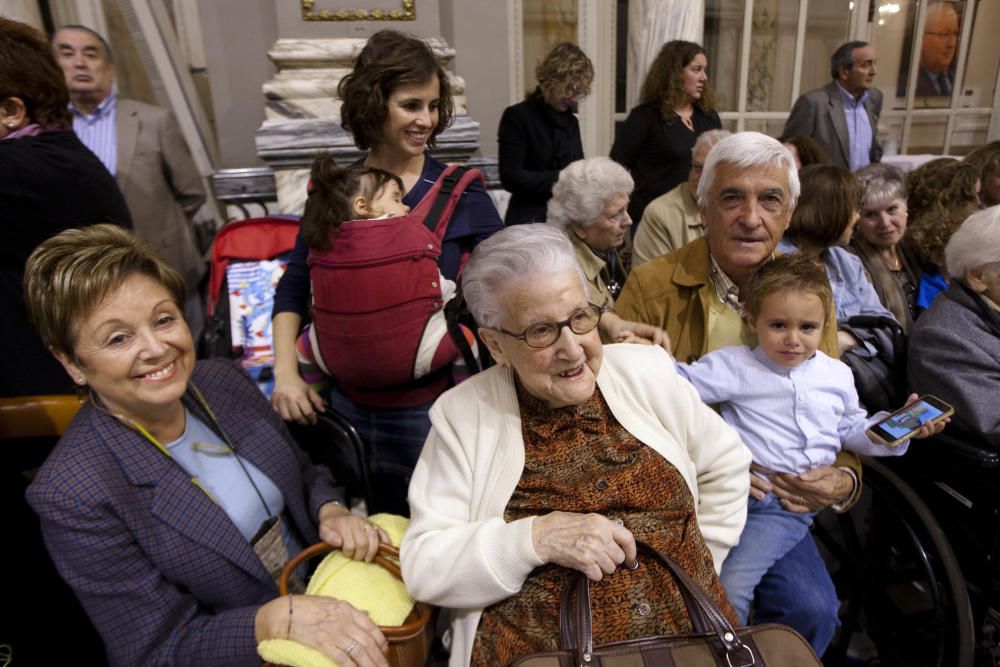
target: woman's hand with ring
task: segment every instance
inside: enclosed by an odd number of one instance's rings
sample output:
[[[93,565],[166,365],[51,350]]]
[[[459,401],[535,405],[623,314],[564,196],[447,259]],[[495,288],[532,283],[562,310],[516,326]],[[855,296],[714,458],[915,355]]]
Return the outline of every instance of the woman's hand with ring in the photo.
[[[553,512],[543,516],[535,517],[532,527],[532,540],[535,551],[544,562],[554,563],[580,571],[593,581],[600,581],[604,575],[613,573],[618,565],[626,562],[631,565],[636,559],[636,545],[632,533],[623,526],[597,514],[584,514],[561,512]]]
[[[289,639],[318,650],[342,667],[387,667],[388,663],[384,655],[388,648],[388,643],[384,636],[368,615],[344,601],[324,596],[295,595],[292,616],[285,598],[279,598],[261,607],[255,620],[255,634],[258,642],[267,639]]]
[[[340,548],[347,557],[357,560],[372,561],[377,553],[380,542],[389,543],[390,541],[386,533],[364,519],[353,514],[344,506],[337,503],[327,503],[319,509],[319,533],[322,540],[332,546]]]

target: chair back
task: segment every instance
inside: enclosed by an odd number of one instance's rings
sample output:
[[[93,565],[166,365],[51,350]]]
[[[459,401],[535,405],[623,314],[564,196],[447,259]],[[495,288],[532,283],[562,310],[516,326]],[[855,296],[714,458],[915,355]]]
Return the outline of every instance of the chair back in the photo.
[[[353,425],[341,413],[329,408],[324,412],[317,415],[317,424],[305,426],[289,422],[288,426],[293,436],[302,449],[310,455],[314,463],[327,466],[340,486],[344,487],[348,498],[360,498],[364,500],[368,511],[374,512],[373,498],[369,474],[370,457],[367,446],[362,440]]]
[[[37,471],[66,430],[83,403],[76,395],[44,395],[0,398],[0,486],[3,490],[2,501],[11,535],[17,538],[9,556],[10,571],[16,573],[9,596],[13,599],[26,599],[30,596],[47,601],[43,612],[27,610],[11,615],[4,628],[4,642],[9,645],[15,664],[59,664],[79,661],[79,656],[86,655],[90,664],[107,664],[102,641],[74,595],[58,574],[48,555],[40,532],[38,519],[26,502],[25,492]],[[52,628],[59,628],[59,641],[53,641]]]
[[[43,395],[0,398],[0,440],[24,438],[58,437],[63,434],[82,404],[78,397],[71,395]]]

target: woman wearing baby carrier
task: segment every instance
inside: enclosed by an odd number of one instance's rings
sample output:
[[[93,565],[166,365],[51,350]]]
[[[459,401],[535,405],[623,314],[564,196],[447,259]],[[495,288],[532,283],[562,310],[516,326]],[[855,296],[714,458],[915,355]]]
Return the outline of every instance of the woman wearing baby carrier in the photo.
[[[384,30],[372,36],[360,53],[352,72],[341,81],[338,92],[343,104],[341,112],[342,126],[352,132],[357,146],[368,153],[358,165],[380,169],[397,176],[403,184],[403,204],[415,209],[447,166],[427,153],[437,136],[450,124],[454,111],[450,85],[445,72],[429,47],[421,40],[396,31]],[[383,391],[337,386],[335,379],[327,397],[331,407],[347,417],[370,446],[373,454],[373,484],[380,509],[406,514],[406,484],[430,426],[426,411],[436,396],[427,397],[426,381],[415,381],[412,387],[395,385]],[[270,402],[283,419],[304,423],[315,422],[317,411],[324,410],[324,399],[304,382],[297,369],[295,341],[311,303],[308,246],[300,235],[276,294],[273,319],[275,388]],[[463,258],[475,245],[504,226],[484,187],[473,182],[455,208],[443,236],[438,266],[444,279],[457,280]],[[404,479],[404,483],[378,483],[382,474]]]

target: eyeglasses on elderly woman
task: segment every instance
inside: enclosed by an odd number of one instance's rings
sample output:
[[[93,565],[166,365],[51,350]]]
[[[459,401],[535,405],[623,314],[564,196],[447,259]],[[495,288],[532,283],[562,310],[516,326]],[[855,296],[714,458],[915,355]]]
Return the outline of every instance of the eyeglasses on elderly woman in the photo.
[[[568,327],[575,333],[580,335],[588,333],[595,329],[606,309],[591,303],[587,307],[574,310],[567,319],[558,322],[552,321],[541,321],[532,323],[519,334],[497,327],[498,331],[521,341],[530,347],[540,349],[546,348],[554,344],[558,340],[563,328]]]

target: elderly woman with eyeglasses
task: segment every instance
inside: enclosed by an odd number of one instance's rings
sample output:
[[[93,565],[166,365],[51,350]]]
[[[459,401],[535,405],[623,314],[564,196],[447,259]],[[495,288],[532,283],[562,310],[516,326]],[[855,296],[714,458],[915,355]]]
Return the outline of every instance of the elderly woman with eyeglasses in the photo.
[[[636,540],[643,540],[679,561],[721,607],[732,613],[716,574],[745,521],[750,455],[734,431],[676,374],[671,356],[657,346],[602,345],[597,330],[603,314],[589,296],[588,282],[565,235],[548,225],[521,225],[505,229],[477,246],[463,276],[463,289],[483,340],[498,363],[442,395],[430,410],[432,427],[409,485],[412,522],[402,544],[402,570],[410,592],[418,599],[455,609],[451,665],[500,665],[530,653],[558,648],[560,594],[577,570],[591,579],[594,642],[599,643],[687,631],[690,625],[679,592],[668,575],[655,568],[630,569],[636,562]]]
[[[619,253],[632,222],[627,207],[635,183],[627,170],[606,156],[575,161],[561,171],[547,206],[547,223],[563,231],[570,240],[588,285],[593,303],[605,310],[599,331],[604,342],[650,342],[670,350],[669,339],[664,330],[645,324],[625,321],[613,312],[613,304],[627,277],[627,269]]]

